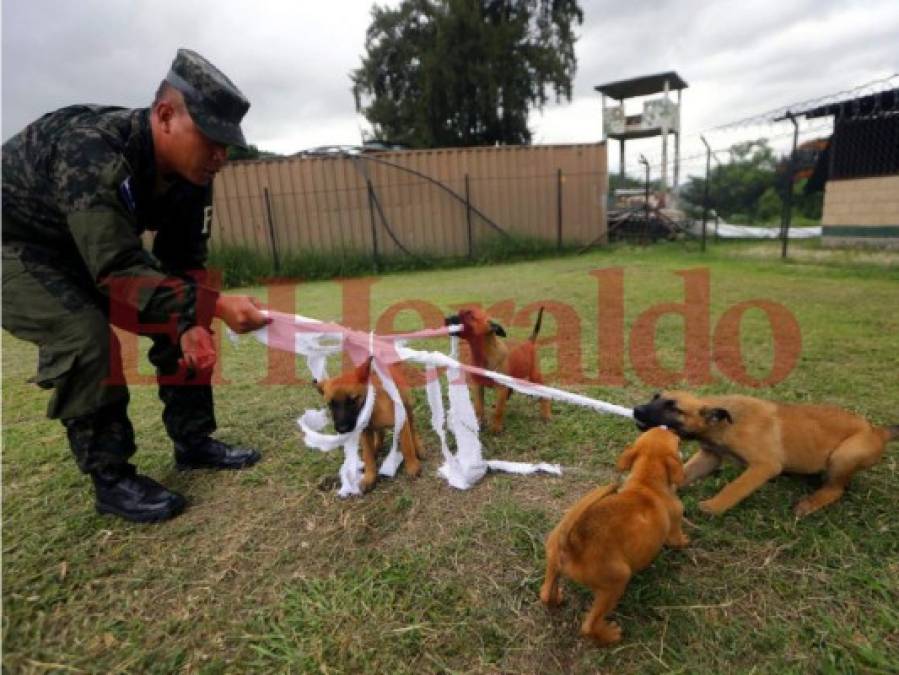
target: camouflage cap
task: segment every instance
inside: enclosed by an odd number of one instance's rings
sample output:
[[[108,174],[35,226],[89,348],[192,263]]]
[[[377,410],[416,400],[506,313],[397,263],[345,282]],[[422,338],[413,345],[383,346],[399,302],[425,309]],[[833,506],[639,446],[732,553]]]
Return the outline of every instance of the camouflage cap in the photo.
[[[246,148],[246,140],[239,125],[250,106],[249,101],[227,76],[206,59],[194,51],[182,48],[178,51],[165,80],[183,95],[191,117],[202,133],[215,142]]]

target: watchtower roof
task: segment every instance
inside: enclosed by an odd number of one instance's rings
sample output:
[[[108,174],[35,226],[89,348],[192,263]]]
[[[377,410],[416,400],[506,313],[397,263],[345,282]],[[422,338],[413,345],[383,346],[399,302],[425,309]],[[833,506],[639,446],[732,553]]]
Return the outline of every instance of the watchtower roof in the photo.
[[[618,100],[639,96],[644,96],[664,91],[666,79],[670,90],[679,90],[688,88],[688,85],[674,70],[662,73],[612,82],[595,86],[595,90],[611,98]]]

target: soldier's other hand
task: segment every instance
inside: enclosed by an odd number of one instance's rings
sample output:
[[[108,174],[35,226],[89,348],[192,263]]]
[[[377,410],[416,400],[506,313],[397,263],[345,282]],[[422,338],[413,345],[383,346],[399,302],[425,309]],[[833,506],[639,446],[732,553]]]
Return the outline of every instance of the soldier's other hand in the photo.
[[[202,326],[193,326],[181,335],[180,344],[183,356],[181,360],[187,371],[190,379],[194,375],[204,378],[210,375],[216,363],[216,354],[210,331]]]
[[[261,311],[264,306],[256,299],[250,296],[220,295],[216,303],[215,316],[223,320],[235,333],[247,333],[261,328],[273,321]]]

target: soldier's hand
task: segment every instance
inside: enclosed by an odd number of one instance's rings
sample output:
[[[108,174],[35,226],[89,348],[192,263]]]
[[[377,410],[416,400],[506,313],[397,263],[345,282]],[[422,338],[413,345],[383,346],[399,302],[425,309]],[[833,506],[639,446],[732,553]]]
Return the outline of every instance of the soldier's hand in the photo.
[[[221,319],[233,330],[237,333],[246,333],[262,328],[273,320],[261,312],[262,304],[251,296],[236,296],[220,295],[216,303],[215,316]]]
[[[192,379],[194,375],[205,377],[211,374],[216,362],[216,354],[210,331],[202,326],[194,326],[183,333],[180,339],[180,345],[183,356],[181,360],[188,373],[188,379]]]

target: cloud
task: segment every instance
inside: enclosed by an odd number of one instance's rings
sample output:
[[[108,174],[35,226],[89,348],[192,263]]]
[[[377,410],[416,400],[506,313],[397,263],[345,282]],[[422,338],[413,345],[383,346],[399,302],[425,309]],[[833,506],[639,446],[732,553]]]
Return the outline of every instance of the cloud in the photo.
[[[50,0],[2,3],[2,134],[5,139],[45,112],[72,103],[93,102],[134,107],[147,105],[180,45],[198,50],[226,72],[253,101],[243,127],[250,142],[274,151],[291,152],[316,145],[359,143],[365,120],[355,113],[349,73],[360,64],[371,5],[357,0],[332,0],[328,3],[267,0],[250,4],[233,0],[155,0],[151,3],[90,0],[69,3]],[[597,141],[601,136],[601,102],[593,87],[599,83],[674,69],[691,85],[684,93],[683,125],[686,132],[697,131],[754,113],[839,90],[899,71],[894,45],[899,44],[899,4],[889,0],[847,3],[834,0],[764,0],[754,3],[657,0],[626,3],[582,1],[585,17],[577,47],[579,65],[572,103],[553,104],[531,116],[537,142]],[[658,142],[644,141],[645,152],[654,152]],[[617,165],[617,150],[612,151],[609,164]],[[684,135],[685,146],[699,142]]]

